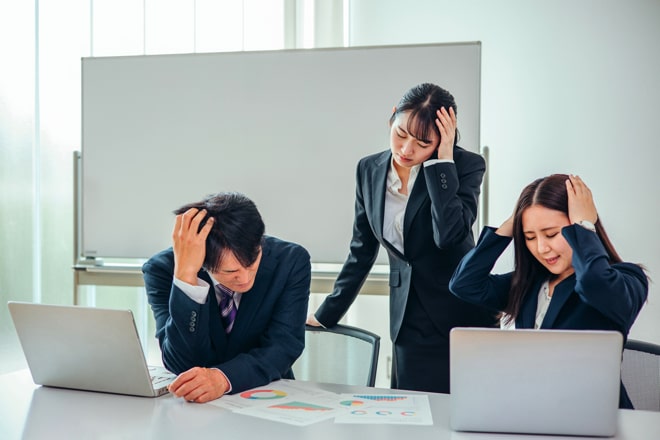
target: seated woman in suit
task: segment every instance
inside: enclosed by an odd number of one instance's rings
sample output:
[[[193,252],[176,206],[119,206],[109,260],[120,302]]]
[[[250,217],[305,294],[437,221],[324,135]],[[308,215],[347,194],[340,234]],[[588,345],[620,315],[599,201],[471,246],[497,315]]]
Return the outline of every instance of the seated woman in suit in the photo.
[[[626,338],[648,295],[648,279],[640,265],[623,262],[610,241],[598,217],[591,191],[578,176],[556,174],[534,181],[522,191],[513,214],[498,229],[487,227],[483,230],[476,247],[463,258],[449,283],[450,291],[464,300],[500,311],[506,324],[515,323],[516,328],[617,330]],[[514,238],[514,271],[506,274],[496,275],[490,273],[499,256]],[[619,407],[632,409],[632,405],[622,385]]]

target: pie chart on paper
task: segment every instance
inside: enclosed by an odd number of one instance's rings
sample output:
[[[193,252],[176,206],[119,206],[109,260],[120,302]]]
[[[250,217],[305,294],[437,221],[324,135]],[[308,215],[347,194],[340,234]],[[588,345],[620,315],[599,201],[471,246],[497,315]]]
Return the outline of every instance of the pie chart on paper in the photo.
[[[283,391],[272,389],[260,389],[258,390],[252,390],[241,393],[240,395],[242,398],[256,400],[264,400],[277,399],[282,398],[287,396],[287,393]]]

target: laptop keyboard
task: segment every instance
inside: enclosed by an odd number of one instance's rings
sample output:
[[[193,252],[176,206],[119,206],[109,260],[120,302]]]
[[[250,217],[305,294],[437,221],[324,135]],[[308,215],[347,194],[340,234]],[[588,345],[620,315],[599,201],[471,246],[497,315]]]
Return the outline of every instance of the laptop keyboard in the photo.
[[[156,387],[163,384],[171,382],[176,376],[176,375],[172,373],[163,367],[155,366],[149,366],[148,368],[152,383]]]

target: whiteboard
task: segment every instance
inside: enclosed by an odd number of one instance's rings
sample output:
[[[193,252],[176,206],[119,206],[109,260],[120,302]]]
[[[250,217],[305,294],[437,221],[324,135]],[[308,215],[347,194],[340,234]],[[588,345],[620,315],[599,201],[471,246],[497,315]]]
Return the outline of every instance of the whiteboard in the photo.
[[[360,157],[390,148],[388,122],[393,107],[407,89],[421,82],[433,82],[449,90],[456,98],[461,147],[479,152],[480,71],[481,43],[471,43],[295,50],[82,58],[82,118],[80,223],[81,255],[86,258],[146,258],[170,245],[175,208],[219,191],[240,191],[255,201],[266,225],[266,233],[304,245],[315,263],[341,263],[346,259],[352,231],[356,165]]]

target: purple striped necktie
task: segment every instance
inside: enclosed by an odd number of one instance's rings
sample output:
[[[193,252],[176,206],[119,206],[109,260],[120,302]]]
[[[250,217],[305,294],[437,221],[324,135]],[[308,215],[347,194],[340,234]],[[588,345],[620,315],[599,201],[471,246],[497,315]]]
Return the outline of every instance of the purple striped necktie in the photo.
[[[237,309],[233,298],[235,293],[221,284],[218,284],[218,287],[221,293],[221,298],[219,306],[223,323],[225,328],[225,331],[228,335],[232,330],[235,318],[237,313]]]

